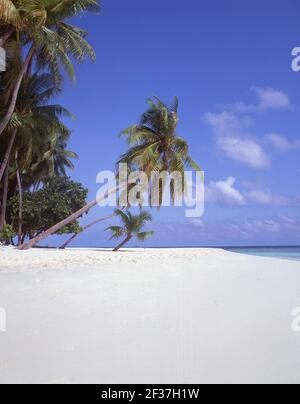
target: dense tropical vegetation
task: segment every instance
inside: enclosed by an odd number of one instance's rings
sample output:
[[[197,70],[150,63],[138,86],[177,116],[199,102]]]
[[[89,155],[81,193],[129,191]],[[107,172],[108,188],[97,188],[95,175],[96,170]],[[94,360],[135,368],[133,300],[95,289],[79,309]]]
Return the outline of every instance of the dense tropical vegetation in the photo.
[[[3,238],[5,242],[13,244],[13,236],[18,233],[18,242],[23,243],[26,238],[30,240],[64,218],[84,205],[86,201],[88,190],[83,188],[81,184],[73,181],[69,178],[64,176],[54,176],[45,181],[43,186],[36,191],[28,191],[24,192],[22,200],[22,218],[19,222],[20,202],[18,195],[12,196],[9,200],[6,216],[7,220],[10,224],[5,226]],[[77,221],[75,221],[61,229],[58,234],[67,234],[81,231],[81,227]],[[12,232],[8,238],[8,231]]]
[[[61,93],[64,71],[73,82],[75,78],[74,61],[82,62],[86,58],[95,59],[95,52],[86,40],[87,32],[71,24],[69,19],[86,12],[98,12],[100,9],[99,0],[0,0],[0,45],[6,50],[6,71],[0,73],[0,198],[1,205],[0,224],[0,236],[6,241],[17,235],[20,243],[39,234],[81,207],[85,204],[86,191],[79,185],[65,179],[66,169],[74,168],[74,161],[77,157],[76,153],[69,151],[67,147],[71,133],[65,123],[65,118],[69,118],[73,115],[62,106],[51,101]],[[50,204],[44,205],[43,210],[39,201],[54,185],[54,177],[58,187],[62,185],[65,190],[75,187],[76,198],[68,191],[68,207],[63,204],[67,201],[58,201],[58,193],[54,193],[52,201],[56,206],[46,221],[41,215]],[[79,231],[78,222],[72,222],[69,226],[59,229],[58,233]]]
[[[136,217],[127,212],[130,207],[128,201],[124,209],[94,221],[82,229],[77,220],[99,203],[96,199],[86,204],[86,191],[79,183],[74,183],[66,177],[68,169],[73,168],[77,154],[68,150],[68,145],[71,135],[66,123],[66,118],[72,118],[72,114],[65,108],[53,101],[62,91],[63,77],[68,76],[73,82],[75,78],[74,62],[81,62],[87,58],[95,60],[95,52],[86,40],[87,31],[72,25],[72,18],[87,12],[100,12],[99,0],[0,0],[0,41],[7,54],[7,70],[0,74],[0,239],[9,242],[17,238],[20,248],[25,249],[32,247],[52,234],[74,233],[61,248],[65,248],[81,232],[102,221],[117,216],[123,218],[123,232],[113,235],[138,235],[139,240],[146,234],[138,230],[151,218],[143,211]],[[144,171],[149,177],[152,171],[159,173],[178,171],[184,175],[185,168],[200,169],[190,156],[188,143],[177,135],[178,117],[178,98],[169,107],[158,98],[148,100],[149,107],[142,115],[141,120],[121,133],[127,137],[128,149],[120,158],[118,163],[126,163],[130,171]],[[132,226],[131,231],[126,233],[126,216]],[[159,191],[161,203],[165,185],[161,183]],[[52,192],[53,196],[42,206],[41,202]],[[58,189],[65,194],[60,202]],[[121,191],[118,187],[108,193],[115,193]],[[42,217],[50,210],[48,217]],[[51,211],[50,204],[56,205]],[[173,198],[175,189],[171,188]]]

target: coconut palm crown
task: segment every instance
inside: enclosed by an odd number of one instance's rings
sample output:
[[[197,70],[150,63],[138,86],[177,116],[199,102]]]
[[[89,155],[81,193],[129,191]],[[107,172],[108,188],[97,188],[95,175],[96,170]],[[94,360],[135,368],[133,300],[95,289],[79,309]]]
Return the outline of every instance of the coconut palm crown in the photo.
[[[126,136],[129,149],[126,153],[121,156],[119,163],[126,163],[130,165],[136,166],[148,174],[152,171],[165,171],[169,172],[178,171],[183,172],[185,168],[191,168],[200,172],[201,170],[197,163],[190,157],[188,143],[182,138],[178,136],[176,132],[179,120],[178,113],[178,99],[176,96],[172,105],[168,106],[162,102],[159,98],[155,97],[152,99],[148,99],[149,108],[142,115],[139,123],[129,127],[120,133]]]
[[[126,136],[129,148],[127,152],[121,156],[117,164],[126,163],[132,171],[139,170],[147,174],[148,178],[151,178],[152,173],[159,173],[166,172],[170,174],[175,172],[180,173],[183,181],[181,189],[184,190],[185,172],[186,169],[201,171],[199,165],[193,160],[189,154],[189,146],[186,140],[176,134],[179,119],[178,114],[179,101],[175,96],[172,106],[168,106],[155,96],[154,99],[148,99],[149,108],[143,114],[140,119],[140,122],[122,131],[121,134]],[[166,184],[162,182],[159,189],[160,205],[162,202]],[[173,202],[175,193],[174,183],[171,183],[170,191]]]
[[[111,239],[118,239],[122,237],[125,237],[124,241],[115,248],[114,251],[117,251],[130,241],[132,238],[136,237],[140,241],[144,241],[155,234],[151,231],[146,232],[141,230],[147,223],[152,221],[152,216],[146,211],[142,211],[137,215],[132,215],[129,211],[127,212],[117,209],[115,211],[115,215],[119,217],[122,223],[122,226],[112,226],[107,228],[106,230],[112,232],[112,235]]]
[[[4,132],[13,114],[21,84],[27,72],[33,63],[40,69],[48,70],[59,84],[62,78],[62,70],[65,70],[71,79],[75,81],[75,72],[73,60],[80,62],[87,58],[95,60],[96,56],[92,47],[86,40],[87,32],[79,27],[70,24],[69,20],[86,12],[96,12],[100,10],[99,0],[1,0],[0,15],[0,38],[2,46],[6,45],[8,57],[12,48],[18,48],[17,43],[29,49],[26,55],[22,61],[20,49],[15,52],[13,58],[7,57],[8,66],[12,65],[9,74],[14,76],[14,80],[6,87],[7,97],[6,113],[0,117],[0,135]]]

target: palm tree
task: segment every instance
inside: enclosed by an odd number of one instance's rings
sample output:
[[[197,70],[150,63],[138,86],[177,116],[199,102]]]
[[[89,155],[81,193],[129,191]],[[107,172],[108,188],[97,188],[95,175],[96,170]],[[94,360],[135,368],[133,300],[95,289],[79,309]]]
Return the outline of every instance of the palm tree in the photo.
[[[61,120],[62,116],[72,117],[71,113],[59,105],[49,105],[50,98],[60,92],[50,74],[46,73],[40,74],[36,73],[27,78],[22,84],[13,118],[5,132],[4,140],[0,144],[0,157],[2,161],[0,172],[0,181],[6,172],[5,181],[3,185],[1,219],[1,225],[5,223],[6,200],[8,195],[7,188],[7,175],[9,168],[12,192],[14,184],[20,195],[20,205],[21,209],[23,188],[28,189],[33,186],[38,187],[40,183],[52,176],[66,174],[66,168],[74,168],[71,159],[78,157],[75,153],[66,150],[67,144],[70,137],[70,131]],[[22,218],[20,210],[20,224]]]
[[[65,69],[73,81],[75,77],[74,67],[70,57],[80,62],[87,57],[95,61],[95,53],[93,49],[86,40],[87,32],[66,22],[66,21],[87,11],[95,12],[100,10],[99,0],[39,0],[38,2],[33,0],[5,0],[6,3],[10,3],[14,5],[20,21],[20,32],[22,44],[29,46],[28,52],[24,59],[16,76],[6,109],[6,113],[4,114],[0,123],[0,135],[2,134],[9,123],[14,112],[21,84],[34,58],[38,67],[49,69],[54,78],[59,81],[61,78],[61,68]],[[9,6],[0,9],[0,20],[9,20]]]
[[[118,163],[127,163],[131,171],[137,170],[144,171],[149,177],[152,171],[159,173],[166,171],[171,174],[174,171],[184,172],[184,168],[191,168],[198,171],[202,171],[190,156],[188,143],[182,138],[176,135],[176,131],[179,119],[178,116],[178,99],[174,98],[174,103],[169,107],[157,98],[153,100],[148,100],[149,106],[148,110],[143,114],[138,125],[134,125],[122,132],[127,136],[128,144],[130,148],[120,159]],[[76,220],[91,209],[96,206],[99,201],[93,200],[81,209],[32,240],[21,248],[28,249],[33,247],[40,241],[55,233],[62,228]],[[117,188],[110,190],[107,197],[118,192],[120,189],[118,185]],[[159,191],[163,192],[163,188]]]
[[[78,232],[73,234],[68,240],[61,245],[60,249],[66,249],[69,244],[75,240],[75,238],[76,238],[85,231],[99,223],[103,222],[112,218],[115,217],[115,214],[112,214],[105,217],[102,217],[97,219],[81,228],[80,229]]]
[[[107,228],[106,230],[112,232],[112,236],[111,239],[118,239],[122,237],[126,238],[113,250],[116,252],[118,251],[133,238],[136,237],[140,241],[144,241],[155,234],[151,231],[145,232],[140,231],[147,223],[152,221],[152,217],[149,213],[145,211],[141,211],[139,215],[132,215],[129,211],[125,213],[121,210],[117,209],[115,211],[115,215],[121,218],[122,226],[112,226]]]
[[[0,223],[0,231],[2,231],[6,223],[6,211],[7,207],[8,191],[9,174],[8,167],[5,170],[4,180],[2,194],[1,204]]]
[[[19,151],[19,166],[24,170],[30,174],[39,172],[41,178],[45,178],[55,174],[60,174],[65,175],[65,167],[74,168],[70,159],[78,157],[75,153],[70,152],[65,149],[70,136],[70,131],[61,120],[61,117],[74,117],[71,113],[60,105],[49,105],[50,99],[61,92],[61,89],[57,88],[51,75],[47,73],[40,74],[36,73],[27,78],[26,82],[22,84],[13,118],[8,127],[4,138],[6,142],[1,142],[0,153],[3,156],[0,171],[0,182],[13,149],[17,147]],[[16,147],[14,145],[16,139]]]
[[[126,136],[129,149],[120,159],[118,163],[126,163],[130,166],[136,167],[140,170],[144,172],[150,177],[152,172],[160,172],[165,171],[169,173],[176,171],[183,173],[185,168],[191,168],[197,171],[201,171],[200,166],[189,156],[189,147],[186,141],[182,138],[178,136],[176,132],[179,120],[178,113],[179,102],[177,97],[174,98],[173,104],[169,107],[158,98],[154,96],[154,99],[148,99],[149,108],[142,116],[139,123],[128,128],[120,133]]]
[[[17,154],[16,157],[16,164],[17,168],[16,173],[18,187],[19,199],[19,208],[18,235],[18,245],[21,245],[22,235],[22,229],[23,209],[23,189],[22,182],[21,178],[20,171],[17,165]]]
[[[13,129],[12,133],[11,133],[8,131],[9,142],[7,146],[6,147],[5,155],[4,155],[0,168],[0,182],[1,182],[6,169],[9,161],[14,143],[17,135],[18,129],[17,127]]]

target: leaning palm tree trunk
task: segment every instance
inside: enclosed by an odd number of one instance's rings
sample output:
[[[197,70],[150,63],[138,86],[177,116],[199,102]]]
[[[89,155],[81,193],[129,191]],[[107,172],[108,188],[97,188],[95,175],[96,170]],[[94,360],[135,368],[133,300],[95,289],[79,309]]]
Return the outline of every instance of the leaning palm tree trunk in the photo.
[[[91,209],[97,205],[97,200],[94,200],[67,218],[55,225],[50,228],[31,240],[26,244],[19,246],[19,249],[27,250],[33,247],[39,242],[43,240],[49,236],[55,233],[64,227],[68,225],[76,220],[85,213],[86,213]]]
[[[16,174],[17,178],[19,194],[19,215],[18,234],[18,245],[21,245],[22,235],[22,223],[23,199],[23,195],[21,179],[19,170],[17,170]]]
[[[28,53],[24,63],[22,67],[16,82],[13,92],[9,107],[3,119],[0,123],[0,134],[1,136],[3,132],[6,128],[14,112],[21,84],[25,74],[26,74],[27,70],[35,51],[34,45],[33,44]]]
[[[115,248],[114,249],[113,251],[116,252],[118,251],[132,239],[132,236],[130,235],[128,235],[125,240],[121,243]]]
[[[19,246],[19,249],[27,250],[33,247],[39,242],[43,240],[49,236],[55,233],[61,229],[65,226],[68,225],[76,220],[81,216],[86,213],[100,202],[110,195],[117,193],[120,189],[118,186],[117,188],[113,189],[106,194],[101,200],[94,200],[89,203],[79,210],[70,216],[39,235],[31,240],[26,244]]]
[[[0,226],[0,230],[4,230],[3,229],[6,223],[6,211],[7,205],[8,187],[8,177],[9,169],[8,164],[5,170],[4,180],[3,189],[2,201],[1,208]]]
[[[116,216],[113,214],[111,215],[106,217],[100,218],[83,227],[81,231],[72,235],[60,248],[60,249],[64,249],[78,236],[86,230],[99,223],[110,219]]]
[[[61,249],[65,249],[77,236],[81,234],[86,230],[87,230],[95,225],[99,223],[113,218],[117,216],[116,215],[115,213],[108,216],[100,218],[83,227],[81,231],[72,235],[60,248]],[[127,209],[128,209],[128,205],[122,209],[123,211]]]
[[[9,144],[3,161],[1,165],[0,172],[0,183],[2,180],[2,178],[7,166],[11,153],[12,149],[17,133],[17,128],[15,128],[15,129],[12,135],[11,135]]]

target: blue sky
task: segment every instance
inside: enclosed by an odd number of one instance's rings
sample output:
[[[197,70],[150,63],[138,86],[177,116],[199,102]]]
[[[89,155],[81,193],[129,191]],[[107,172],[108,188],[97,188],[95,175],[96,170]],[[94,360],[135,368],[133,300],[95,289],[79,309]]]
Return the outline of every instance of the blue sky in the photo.
[[[73,137],[69,148],[79,153],[80,159],[71,175],[89,188],[92,199],[98,189],[95,179],[98,171],[112,169],[117,158],[125,150],[126,144],[118,136],[119,131],[136,122],[146,106],[146,98],[156,95],[168,103],[176,94],[180,101],[178,134],[188,140],[192,155],[206,172],[206,203],[204,217],[196,220],[188,220],[180,208],[163,209],[158,213],[153,210],[155,237],[145,244],[155,246],[252,245],[300,244],[300,217],[299,213],[300,193],[300,113],[300,74],[291,71],[292,49],[300,44],[300,5],[298,0],[184,0],[103,0],[103,10],[100,16],[87,16],[74,21],[89,30],[89,39],[97,53],[97,63],[87,62],[77,68],[77,85],[73,86],[66,82],[64,94],[59,101],[73,112],[77,118],[69,123],[73,130]],[[74,246],[111,246],[107,234],[102,231],[107,224],[90,230],[78,238]],[[97,208],[82,221],[87,222],[107,213],[106,209]]]

